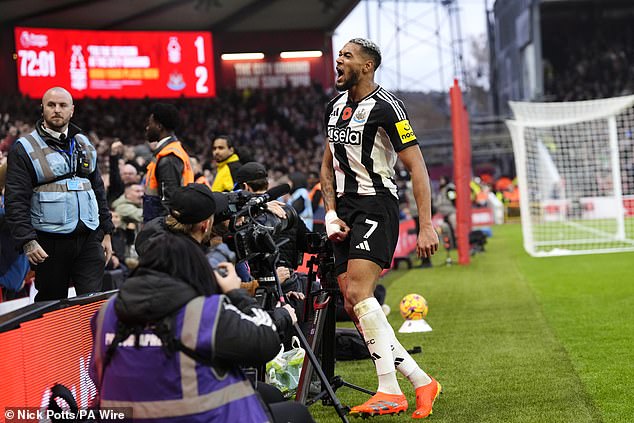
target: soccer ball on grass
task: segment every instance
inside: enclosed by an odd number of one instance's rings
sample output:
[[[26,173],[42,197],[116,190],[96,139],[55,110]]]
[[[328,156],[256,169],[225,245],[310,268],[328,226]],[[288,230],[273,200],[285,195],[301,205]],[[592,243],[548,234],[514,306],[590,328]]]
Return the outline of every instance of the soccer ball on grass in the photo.
[[[425,318],[428,312],[428,304],[426,299],[420,295],[412,293],[407,295],[401,300],[400,305],[400,312],[402,316],[406,320],[419,320]]]

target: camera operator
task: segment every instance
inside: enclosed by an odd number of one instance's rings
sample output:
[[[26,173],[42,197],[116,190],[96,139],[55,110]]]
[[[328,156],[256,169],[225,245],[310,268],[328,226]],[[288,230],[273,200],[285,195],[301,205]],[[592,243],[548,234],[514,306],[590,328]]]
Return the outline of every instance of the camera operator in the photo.
[[[303,305],[306,280],[305,275],[299,274],[294,271],[303,260],[303,253],[306,249],[306,234],[308,230],[301,218],[295,224],[273,236],[274,241],[278,244],[284,242],[279,248],[280,255],[276,272],[285,293],[289,294],[289,299],[298,314],[298,320],[302,320]],[[263,194],[267,192],[268,186],[267,170],[263,165],[257,162],[250,162],[243,165],[236,174],[236,186],[244,191],[256,194]],[[285,218],[285,213],[280,202],[273,201],[267,204],[267,210],[279,217]]]
[[[155,231],[142,242],[139,267],[123,286],[118,294],[105,303],[93,319],[94,348],[90,370],[91,376],[100,390],[100,407],[131,407],[135,418],[151,421],[244,421],[259,422],[270,421],[269,412],[274,421],[312,421],[311,417],[301,404],[287,402],[264,405],[241,370],[239,366],[259,366],[271,360],[279,351],[280,339],[279,333],[270,316],[242,289],[232,263],[221,263],[216,273],[211,268],[200,245],[213,222],[213,213],[221,211],[226,202],[221,194],[213,194],[205,185],[191,184],[175,191],[172,196],[170,216],[177,221],[174,227],[169,215],[165,220],[163,230]]]
[[[204,184],[191,183],[184,187],[178,187],[174,192],[169,204],[169,215],[164,217],[158,217],[147,223],[138,236],[135,244],[137,252],[141,256],[148,248],[148,240],[166,231],[186,235],[194,239],[204,254],[207,250],[210,240],[214,232],[214,215],[226,215],[228,203],[225,194],[213,192]],[[297,321],[295,310],[291,305],[286,305],[271,310],[271,315],[282,339],[287,339],[286,334],[292,332],[292,324]]]

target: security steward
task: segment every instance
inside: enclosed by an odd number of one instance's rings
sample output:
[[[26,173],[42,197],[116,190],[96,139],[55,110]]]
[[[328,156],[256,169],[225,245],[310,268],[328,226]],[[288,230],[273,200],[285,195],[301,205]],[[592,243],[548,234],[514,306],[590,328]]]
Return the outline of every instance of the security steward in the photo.
[[[70,122],[74,109],[72,97],[66,89],[58,87],[47,90],[42,99],[42,118],[35,124],[35,130],[17,140],[9,154],[6,187],[6,218],[17,245],[21,246],[35,272],[35,285],[38,291],[35,301],[42,301],[66,298],[71,280],[78,295],[101,290],[104,268],[112,254],[110,235],[113,229],[110,213],[107,206],[105,189],[97,165],[97,152],[79,128]]]
[[[146,129],[146,137],[153,152],[153,157],[147,168],[145,187],[145,194],[143,200],[143,221],[147,222],[157,217],[167,215],[168,211],[167,205],[171,194],[177,187],[184,186],[194,181],[194,175],[189,156],[174,133],[179,124],[178,110],[172,104],[156,103],[152,106]]]

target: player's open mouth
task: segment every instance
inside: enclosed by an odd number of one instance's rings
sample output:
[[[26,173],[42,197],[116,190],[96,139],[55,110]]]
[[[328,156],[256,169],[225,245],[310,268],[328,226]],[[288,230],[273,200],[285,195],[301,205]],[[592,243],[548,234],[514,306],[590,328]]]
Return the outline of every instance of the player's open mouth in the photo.
[[[336,68],[337,77],[337,81],[338,81],[343,78],[344,73],[343,69],[339,68]]]

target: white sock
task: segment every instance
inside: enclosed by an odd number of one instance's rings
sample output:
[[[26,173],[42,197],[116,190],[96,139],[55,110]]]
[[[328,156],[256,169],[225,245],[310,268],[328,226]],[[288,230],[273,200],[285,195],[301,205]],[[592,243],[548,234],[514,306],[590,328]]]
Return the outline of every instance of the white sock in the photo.
[[[393,342],[394,342],[392,351],[393,353],[395,368],[409,380],[415,388],[431,383],[431,378],[422,370],[411,356],[394,336]]]
[[[392,347],[392,342],[394,338],[394,333],[380,305],[374,296],[360,302],[354,307],[354,311],[363,330],[363,335],[371,356],[374,361],[379,382],[378,391],[390,394],[402,394],[396,377],[395,364],[393,360]]]

